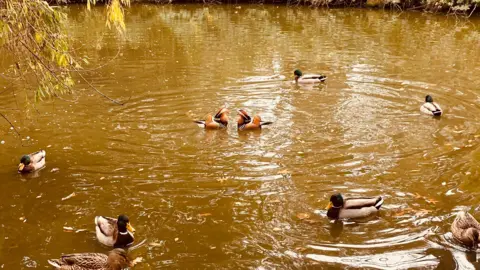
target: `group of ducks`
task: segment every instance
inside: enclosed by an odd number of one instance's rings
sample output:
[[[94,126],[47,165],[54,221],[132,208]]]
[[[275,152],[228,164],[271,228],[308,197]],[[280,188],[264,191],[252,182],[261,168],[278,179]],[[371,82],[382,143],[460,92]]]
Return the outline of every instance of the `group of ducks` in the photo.
[[[134,266],[139,260],[138,259],[131,261],[127,256],[126,252],[123,248],[129,247],[133,243],[134,239],[133,233],[135,230],[130,224],[129,218],[125,215],[121,215],[116,219],[107,217],[99,216],[95,218],[96,237],[100,243],[115,248],[107,254],[108,256],[102,253],[77,253],[64,255],[59,259],[54,259],[48,260],[48,263],[57,269],[66,270],[119,270]]]
[[[100,243],[115,248],[107,255],[100,253],[79,253],[64,255],[59,259],[54,259],[47,261],[57,269],[68,270],[118,270],[133,266],[137,260],[130,261],[124,249],[132,244],[134,240],[134,230],[127,216],[121,214],[117,219],[100,216],[95,217],[96,236]],[[327,217],[334,220],[365,218],[377,213],[385,201],[381,196],[369,198],[345,198],[340,194],[335,194],[330,197],[330,201],[327,207]],[[466,246],[477,248],[480,238],[480,224],[468,212],[460,212],[452,224],[451,229],[454,237]],[[34,172],[44,167],[45,163],[46,152],[42,150],[31,154],[22,156],[17,170],[22,173]],[[238,110],[237,130],[260,130],[263,126],[272,124],[272,122],[264,122],[258,114],[252,117],[244,109]],[[205,120],[194,121],[197,125],[205,129],[222,129],[227,127],[229,110],[222,107],[215,115],[208,115]],[[325,75],[305,75],[298,69],[294,71],[295,83],[302,84],[309,84],[323,82],[327,79]],[[434,102],[431,96],[427,94],[424,104],[420,108],[421,112],[434,116],[441,116],[443,112],[440,106]]]

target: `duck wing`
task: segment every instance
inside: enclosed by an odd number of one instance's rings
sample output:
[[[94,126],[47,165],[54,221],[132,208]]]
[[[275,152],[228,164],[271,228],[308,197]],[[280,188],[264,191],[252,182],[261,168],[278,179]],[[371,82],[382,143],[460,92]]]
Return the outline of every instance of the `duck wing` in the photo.
[[[302,76],[302,79],[305,79],[318,80],[323,82],[324,81],[327,79],[327,76],[315,74],[309,74]]]
[[[97,216],[95,219],[95,223],[96,225],[100,230],[102,234],[108,237],[110,237],[114,236],[117,226],[117,220],[113,218],[101,216]]]
[[[373,207],[377,209],[378,210],[383,204],[383,199],[380,195],[376,197],[368,198],[357,198],[345,199],[343,209],[361,209],[365,207]]]
[[[29,154],[34,170],[37,170],[44,167],[45,165],[45,161],[46,153],[44,150],[40,150],[40,151],[33,153]]]
[[[369,206],[371,207],[364,207],[356,209],[341,209],[338,216],[338,219],[357,219],[369,217],[369,216],[378,212],[377,208],[373,206]]]
[[[442,114],[442,110],[440,106],[436,103],[432,103],[426,102],[428,103],[424,103],[421,107],[421,111],[424,113],[432,115],[439,116]]]

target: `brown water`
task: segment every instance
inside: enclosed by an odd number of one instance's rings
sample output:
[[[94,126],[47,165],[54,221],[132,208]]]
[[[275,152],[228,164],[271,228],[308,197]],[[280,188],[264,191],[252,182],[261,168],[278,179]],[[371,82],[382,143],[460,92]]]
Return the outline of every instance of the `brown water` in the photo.
[[[450,238],[449,227],[457,210],[468,209],[477,217],[480,168],[480,20],[457,21],[453,18],[415,13],[396,13],[362,10],[322,10],[268,6],[136,6],[128,9],[126,40],[105,29],[103,8],[88,14],[82,6],[68,8],[72,37],[76,38],[77,53],[89,55],[92,69],[106,63],[104,67],[85,74],[100,90],[112,97],[127,102],[126,106],[117,106],[98,96],[80,81],[72,103],[59,100],[41,103],[27,115],[17,110],[24,109],[21,94],[15,100],[10,91],[3,93],[0,103],[3,112],[14,121],[23,136],[20,141],[4,121],[0,133],[0,179],[0,269],[47,268],[47,259],[74,252],[108,252],[95,239],[93,221],[95,215],[114,216],[127,213],[136,229],[136,243],[147,240],[130,254],[145,258],[135,269],[254,269],[435,268],[444,269],[478,267],[475,253],[465,251]],[[326,219],[324,207],[335,190],[350,196],[384,195],[386,203],[379,216],[365,221],[333,224]],[[238,133],[233,124],[225,131],[204,132],[191,122],[222,107],[226,106],[232,111],[243,107],[275,123],[259,133]],[[35,175],[23,176],[16,173],[16,166],[21,155],[39,149],[47,150],[47,167]],[[327,84],[313,87],[297,87],[291,83],[294,68],[328,75]],[[440,120],[419,114],[419,108],[426,94],[431,94],[444,109],[445,115]],[[87,230],[76,233],[65,231],[64,227]],[[61,201],[73,191],[77,196]]]

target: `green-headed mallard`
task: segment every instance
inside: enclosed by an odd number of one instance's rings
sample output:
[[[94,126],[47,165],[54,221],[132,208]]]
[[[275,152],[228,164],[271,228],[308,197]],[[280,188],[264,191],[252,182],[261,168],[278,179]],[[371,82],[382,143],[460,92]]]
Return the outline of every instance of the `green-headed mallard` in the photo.
[[[378,212],[384,201],[382,197],[380,196],[369,198],[352,198],[344,199],[341,194],[338,193],[331,196],[330,201],[327,207],[327,216],[331,219],[347,219],[364,218],[374,214]]]
[[[480,232],[480,225],[476,219],[470,214],[467,212],[463,211],[458,213],[456,217],[451,226],[451,230],[454,237],[456,239],[468,247],[476,249],[478,247]]]
[[[133,266],[134,263],[131,263],[127,257],[125,250],[117,248],[109,252],[108,256],[104,254],[100,253],[76,253],[67,255],[63,255],[60,259],[54,259],[48,260],[48,263],[53,266],[57,269],[66,270],[121,270]]]
[[[301,70],[297,69],[294,71],[295,81],[296,83],[303,84],[308,84],[324,82],[327,78],[326,76],[322,75],[312,74],[308,74],[304,75]]]
[[[241,109],[242,110],[238,110],[238,114],[237,125],[238,130],[258,130],[262,128],[262,126],[269,125],[273,123],[274,122],[267,122],[261,121],[261,117],[259,115],[255,115],[252,119],[249,115],[245,110]]]
[[[18,172],[23,173],[27,173],[35,171],[40,169],[44,167],[45,165],[45,159],[46,153],[44,150],[40,150],[40,151],[26,155],[22,156],[20,163],[18,166]]]
[[[133,232],[135,232],[134,228],[130,225],[129,218],[125,215],[121,215],[116,219],[108,217],[100,216],[95,217],[96,233],[97,239],[103,244],[108,246],[119,247],[128,247],[133,243],[134,239]]]
[[[205,120],[201,120],[193,121],[200,127],[206,129],[219,129],[226,128],[228,125],[228,116],[229,110],[226,108],[222,108],[213,116],[209,114],[206,118]]]
[[[429,95],[427,95],[425,99],[425,103],[422,105],[420,109],[422,113],[423,113],[434,116],[440,116],[444,113],[443,112],[441,108],[438,104],[434,102],[432,97]]]

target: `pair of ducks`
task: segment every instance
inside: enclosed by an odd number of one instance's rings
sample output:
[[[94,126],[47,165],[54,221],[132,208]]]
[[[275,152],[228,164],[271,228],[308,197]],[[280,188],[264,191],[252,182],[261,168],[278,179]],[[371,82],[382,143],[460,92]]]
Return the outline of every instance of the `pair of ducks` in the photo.
[[[221,129],[227,128],[228,124],[228,118],[229,110],[226,108],[221,108],[213,117],[210,113],[205,120],[201,120],[193,121],[200,127],[208,130]],[[244,110],[238,110],[237,125],[237,130],[260,130],[264,126],[272,124],[274,122],[268,122],[262,121],[259,115],[252,117]]]
[[[380,196],[368,198],[350,198],[346,199],[339,193],[331,196],[327,208],[327,217],[334,220],[345,219],[352,219],[365,218],[376,214],[380,209],[384,201],[382,197]],[[457,241],[470,248],[477,249],[480,242],[480,224],[470,213],[463,211],[458,213],[451,226],[452,234]]]
[[[54,259],[48,260],[49,264],[58,269],[65,270],[119,270],[131,267],[136,263],[136,260],[130,261],[127,256],[126,252],[123,248],[128,247],[133,243],[134,239],[133,233],[135,230],[130,224],[129,218],[125,215],[120,215],[117,219],[101,216],[95,217],[96,236],[99,242],[105,245],[116,248],[109,252],[108,256],[102,253],[77,253],[64,255],[59,259]]]

